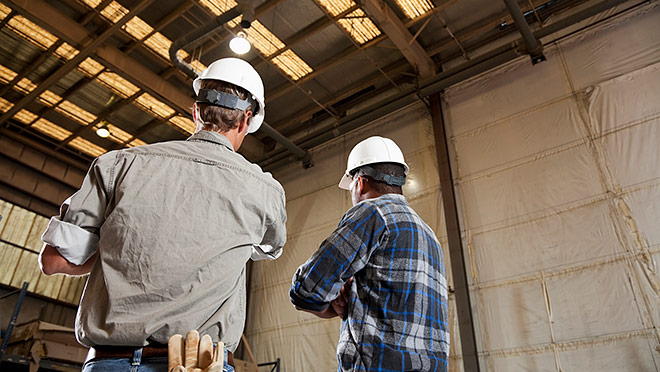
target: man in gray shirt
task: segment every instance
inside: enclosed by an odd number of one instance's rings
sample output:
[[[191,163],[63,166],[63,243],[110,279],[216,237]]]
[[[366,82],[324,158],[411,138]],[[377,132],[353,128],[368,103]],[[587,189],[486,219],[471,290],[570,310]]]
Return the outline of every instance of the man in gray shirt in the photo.
[[[79,343],[92,348],[93,360],[85,364],[84,371],[111,371],[137,365],[155,370],[167,370],[167,339],[174,334],[184,334],[190,330],[211,335],[214,342],[223,341],[228,351],[233,352],[239,343],[245,320],[245,265],[248,260],[277,259],[286,240],[286,218],[284,189],[274,178],[236,152],[247,134],[256,131],[262,123],[265,111],[263,82],[255,69],[245,61],[226,57],[211,64],[192,84],[198,98],[192,112],[198,131],[185,141],[173,141],[108,152],[94,160],[80,190],[64,202],[59,216],[52,218],[42,238],[45,243],[39,261],[44,274],[90,275],[81,300],[76,319],[76,332]]]

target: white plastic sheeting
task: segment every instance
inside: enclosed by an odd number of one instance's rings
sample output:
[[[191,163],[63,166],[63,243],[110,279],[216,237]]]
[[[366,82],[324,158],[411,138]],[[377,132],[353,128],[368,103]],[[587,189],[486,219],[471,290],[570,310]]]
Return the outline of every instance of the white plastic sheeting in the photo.
[[[658,326],[660,322],[656,260],[660,257],[660,104],[660,9],[654,1],[618,16],[613,10],[594,19],[607,19],[597,25],[565,37],[546,48],[547,61],[532,67],[527,56],[447,90],[443,106],[451,138],[455,179],[482,371],[658,371],[660,364]],[[246,335],[260,363],[282,358],[282,371],[336,371],[335,349],[341,323],[337,320],[321,320],[293,309],[288,298],[291,277],[296,268],[312,254],[350,206],[349,193],[336,188],[351,147],[371,134],[391,137],[400,145],[412,170],[404,192],[413,206],[437,233],[449,260],[430,116],[422,104],[416,104],[313,150],[315,167],[303,172],[296,163],[275,174],[287,191],[288,241],[280,260],[255,264],[253,268]],[[462,371],[454,301],[450,297],[451,371]]]
[[[653,2],[607,19],[596,26],[565,38],[545,48],[548,61],[533,67],[525,57],[447,90],[444,101],[446,120],[451,131],[462,228],[470,272],[470,284],[482,370],[492,371],[660,371],[659,298],[660,283],[656,265],[660,244],[657,226],[660,221],[660,79],[660,7]]]

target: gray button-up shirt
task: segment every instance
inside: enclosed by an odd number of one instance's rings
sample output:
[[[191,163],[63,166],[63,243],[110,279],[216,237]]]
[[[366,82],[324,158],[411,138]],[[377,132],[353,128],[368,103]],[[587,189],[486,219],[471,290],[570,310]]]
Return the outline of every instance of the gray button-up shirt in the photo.
[[[286,239],[285,223],[286,218],[284,189],[273,177],[235,152],[227,138],[215,132],[201,131],[185,141],[174,141],[109,152],[93,162],[81,188],[62,205],[60,216],[52,218],[42,240],[56,248],[70,262],[82,264],[98,250],[100,254],[85,287],[76,319],[77,339],[84,345],[145,345],[150,342],[166,343],[170,335],[196,329],[202,334],[210,334],[215,341],[222,340],[231,352],[237,347],[245,323],[245,263],[250,259],[276,259]]]

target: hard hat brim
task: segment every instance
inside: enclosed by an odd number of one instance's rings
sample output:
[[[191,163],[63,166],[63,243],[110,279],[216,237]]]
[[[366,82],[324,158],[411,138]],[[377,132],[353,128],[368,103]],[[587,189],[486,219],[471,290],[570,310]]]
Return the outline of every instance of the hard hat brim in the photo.
[[[345,190],[349,190],[350,189],[350,185],[352,181],[352,177],[345,173],[341,179],[338,185],[338,187]]]

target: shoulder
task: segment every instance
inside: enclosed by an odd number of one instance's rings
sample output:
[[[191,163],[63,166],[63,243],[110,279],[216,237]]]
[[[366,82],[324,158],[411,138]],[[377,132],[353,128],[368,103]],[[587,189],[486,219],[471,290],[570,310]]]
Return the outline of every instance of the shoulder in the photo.
[[[133,147],[114,150],[108,152],[98,157],[96,161],[106,162],[109,159],[116,159],[135,156],[142,154],[156,153],[163,152],[168,152],[181,146],[185,146],[185,141],[175,140],[173,141],[161,142]]]
[[[252,177],[260,181],[267,187],[273,191],[284,196],[284,189],[282,185],[276,180],[270,172],[266,172],[257,164],[251,162],[239,153],[232,153],[237,159],[238,163],[242,169]]]
[[[340,223],[353,222],[368,220],[379,221],[385,221],[384,215],[380,205],[376,203],[376,199],[368,199],[357,204],[350,208],[344,215]]]

